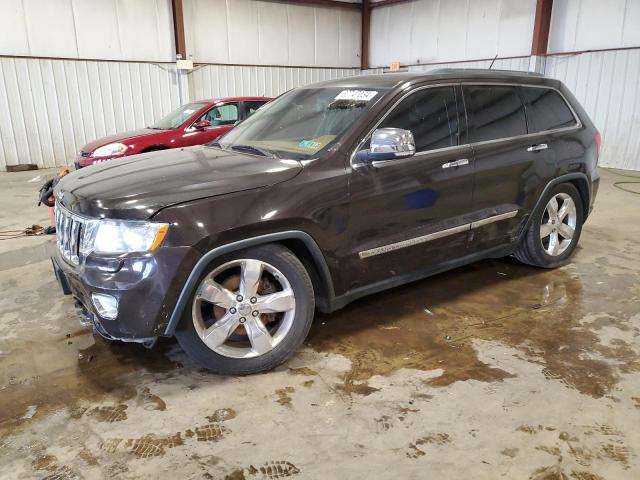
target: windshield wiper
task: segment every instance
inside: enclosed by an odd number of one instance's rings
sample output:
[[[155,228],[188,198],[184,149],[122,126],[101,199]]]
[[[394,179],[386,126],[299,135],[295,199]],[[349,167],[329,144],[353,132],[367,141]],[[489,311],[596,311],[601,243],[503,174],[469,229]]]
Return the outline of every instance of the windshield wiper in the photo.
[[[261,156],[276,157],[274,154],[263,149],[250,145],[234,145],[230,147],[233,150],[250,153],[256,154]]]

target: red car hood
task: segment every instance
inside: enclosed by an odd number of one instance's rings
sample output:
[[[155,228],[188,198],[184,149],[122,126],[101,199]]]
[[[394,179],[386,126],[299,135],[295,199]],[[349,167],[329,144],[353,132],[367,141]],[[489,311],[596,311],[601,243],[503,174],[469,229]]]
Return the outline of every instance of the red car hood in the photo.
[[[156,130],[148,128],[143,128],[141,129],[120,133],[100,138],[83,146],[81,150],[84,152],[91,152],[100,147],[111,143],[120,142],[125,143],[130,140],[144,136],[156,134],[164,130]]]

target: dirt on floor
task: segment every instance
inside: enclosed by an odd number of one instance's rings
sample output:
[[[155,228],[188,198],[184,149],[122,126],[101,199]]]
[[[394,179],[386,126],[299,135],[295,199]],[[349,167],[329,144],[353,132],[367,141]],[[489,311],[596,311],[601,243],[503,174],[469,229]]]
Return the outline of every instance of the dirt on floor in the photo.
[[[245,377],[218,377],[196,367],[170,338],[152,348],[104,341],[79,326],[71,300],[59,292],[48,258],[54,243],[46,237],[1,240],[0,245],[0,478],[125,478],[168,477],[250,479],[303,478],[427,478],[612,480],[640,478],[640,196],[614,188],[618,175],[605,171],[594,213],[585,226],[577,252],[569,266],[553,270],[532,269],[510,258],[484,261],[361,300],[332,315],[317,315],[308,340],[290,362],[271,372]],[[0,216],[0,231],[46,221],[46,211],[32,206],[38,183],[28,181],[35,173],[0,174],[0,199],[7,204]]]

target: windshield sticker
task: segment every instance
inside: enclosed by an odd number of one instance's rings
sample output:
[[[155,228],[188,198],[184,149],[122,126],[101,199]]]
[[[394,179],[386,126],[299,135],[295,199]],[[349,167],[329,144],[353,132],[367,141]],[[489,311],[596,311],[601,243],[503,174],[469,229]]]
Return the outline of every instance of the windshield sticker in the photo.
[[[301,148],[307,149],[318,150],[321,146],[322,145],[318,142],[313,140],[303,140],[297,145]]]
[[[195,112],[195,110],[193,109],[185,109],[183,113],[186,114],[191,114]]]
[[[344,90],[335,97],[335,100],[341,100],[356,101],[367,102],[374,98],[377,95],[378,91],[356,90]]]

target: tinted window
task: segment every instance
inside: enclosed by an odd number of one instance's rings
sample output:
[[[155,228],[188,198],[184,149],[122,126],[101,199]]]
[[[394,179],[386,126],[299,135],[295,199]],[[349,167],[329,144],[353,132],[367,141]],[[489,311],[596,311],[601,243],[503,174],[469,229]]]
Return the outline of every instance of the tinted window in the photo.
[[[468,111],[470,124],[469,134],[471,142],[478,142],[527,134],[526,120],[524,107],[515,87],[501,86],[470,86],[464,87],[465,103]]]
[[[554,90],[546,88],[523,87],[522,92],[525,99],[530,125],[530,132],[545,131],[575,125],[576,121],[571,111],[558,92]]]
[[[409,130],[413,133],[417,152],[457,145],[458,121],[455,91],[454,87],[442,87],[440,88],[428,88],[410,95],[401,102],[383,121],[378,128],[391,127]]]
[[[231,103],[222,105],[213,108],[204,114],[201,120],[206,120],[210,122],[212,126],[231,125],[238,121],[238,107],[236,103]]]
[[[259,108],[267,102],[265,101],[246,101],[244,102],[245,108],[245,118],[247,118],[253,114]]]

